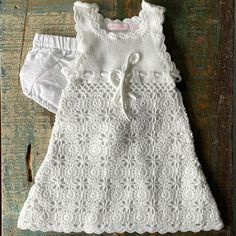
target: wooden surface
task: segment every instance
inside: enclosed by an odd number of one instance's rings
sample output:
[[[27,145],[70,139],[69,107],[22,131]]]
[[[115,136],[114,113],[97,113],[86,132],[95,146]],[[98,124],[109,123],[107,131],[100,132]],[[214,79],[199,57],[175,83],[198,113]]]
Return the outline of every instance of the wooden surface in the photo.
[[[157,0],[149,2],[167,7],[164,28],[167,48],[181,73],[183,80],[178,86],[182,93],[185,105],[189,118],[195,141],[196,151],[214,196],[220,209],[226,228],[220,231],[201,232],[196,234],[190,233],[177,233],[173,235],[232,235],[232,185],[232,112],[233,90],[233,15],[234,11],[233,0]],[[36,32],[66,36],[75,36],[73,13],[72,7],[74,0],[27,0],[23,1],[3,0],[0,4],[1,18],[0,31],[1,73],[2,151],[3,195],[3,236],[14,235],[59,235],[59,234],[35,232],[18,230],[16,224],[19,212],[33,183],[34,177],[46,153],[54,119],[54,115],[27,98],[22,93],[18,73],[32,44],[33,37]],[[111,0],[101,1],[88,1],[98,3],[100,10],[106,17],[123,19],[139,13],[141,0]]]

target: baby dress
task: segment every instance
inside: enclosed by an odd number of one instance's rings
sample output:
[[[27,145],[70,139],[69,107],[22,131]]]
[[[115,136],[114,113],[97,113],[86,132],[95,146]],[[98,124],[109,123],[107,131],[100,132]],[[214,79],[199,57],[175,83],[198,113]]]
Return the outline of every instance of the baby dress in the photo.
[[[182,231],[219,230],[224,226],[216,203],[203,172],[194,148],[194,141],[180,91],[176,88],[176,82],[182,81],[179,72],[166,49],[164,41],[163,27],[165,7],[152,4],[142,0],[140,14],[120,21],[103,17],[96,3],[84,3],[76,0],[73,7],[76,33],[76,38],[39,34],[35,34],[32,50],[28,53],[20,74],[20,78],[24,94],[52,112],[56,114],[48,149],[44,160],[35,176],[35,181],[21,210],[17,225],[19,229],[62,232],[110,233],[115,232],[161,233]]]

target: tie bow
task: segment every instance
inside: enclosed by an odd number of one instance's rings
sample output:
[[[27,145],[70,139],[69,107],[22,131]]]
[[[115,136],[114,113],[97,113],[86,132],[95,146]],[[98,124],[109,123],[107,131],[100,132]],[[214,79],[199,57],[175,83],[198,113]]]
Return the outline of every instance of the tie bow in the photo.
[[[137,53],[131,53],[128,57],[126,63],[124,64],[123,65],[121,70],[117,69],[113,70],[111,73],[109,78],[112,85],[116,90],[113,99],[114,104],[118,105],[120,104],[124,114],[126,118],[130,121],[130,119],[128,115],[126,110],[126,106],[127,104],[125,103],[127,96],[132,97],[130,98],[136,99],[135,95],[127,91],[127,84],[128,86],[127,80],[132,74],[132,72],[130,72],[131,66],[135,65],[140,59],[140,54],[136,52]]]

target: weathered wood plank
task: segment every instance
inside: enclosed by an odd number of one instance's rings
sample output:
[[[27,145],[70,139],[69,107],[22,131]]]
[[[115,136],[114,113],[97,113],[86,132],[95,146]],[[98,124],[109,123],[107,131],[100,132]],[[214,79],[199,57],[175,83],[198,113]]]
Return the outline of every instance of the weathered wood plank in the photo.
[[[178,86],[182,93],[195,141],[196,151],[205,174],[222,213],[226,227],[221,231],[201,232],[195,235],[232,235],[232,128],[233,70],[233,0],[226,1],[194,0],[158,0],[149,2],[165,6],[167,10],[165,15],[164,30],[167,48],[181,73],[183,80]],[[16,223],[19,212],[33,182],[28,177],[26,157],[31,160],[32,177],[34,177],[46,153],[54,119],[54,115],[44,109],[24,96],[21,90],[18,73],[24,61],[26,54],[32,45],[32,40],[35,32],[68,36],[75,36],[73,13],[72,6],[74,1],[70,0],[65,1],[59,0],[48,1],[44,0],[11,0],[0,3],[1,20],[0,29],[1,73],[2,138],[3,174],[3,235],[60,235],[56,233],[46,233],[17,230]],[[101,11],[106,17],[122,19],[137,14],[140,9],[141,1],[127,0],[88,1],[86,2],[97,2]],[[177,233],[174,235],[193,235],[193,233]],[[31,145],[30,152],[27,148]]]

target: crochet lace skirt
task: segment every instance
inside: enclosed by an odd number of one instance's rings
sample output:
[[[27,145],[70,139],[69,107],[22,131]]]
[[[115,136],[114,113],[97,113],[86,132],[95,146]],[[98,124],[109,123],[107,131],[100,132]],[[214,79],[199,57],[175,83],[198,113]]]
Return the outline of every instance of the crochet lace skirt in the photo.
[[[74,82],[62,92],[61,98],[46,156],[35,177],[35,182],[30,190],[19,217],[17,227],[23,229],[63,232],[109,233],[116,232],[157,232],[161,233],[181,231],[192,231],[196,232],[201,230],[220,229],[224,226],[220,214],[197,157],[194,148],[193,138],[188,119],[183,103],[181,94],[175,86],[167,83],[151,83],[132,82],[130,86],[131,92],[136,95],[138,99],[129,99],[129,111],[132,116],[131,122],[125,119],[119,107],[113,104],[112,99],[115,89],[107,82],[92,83]]]

